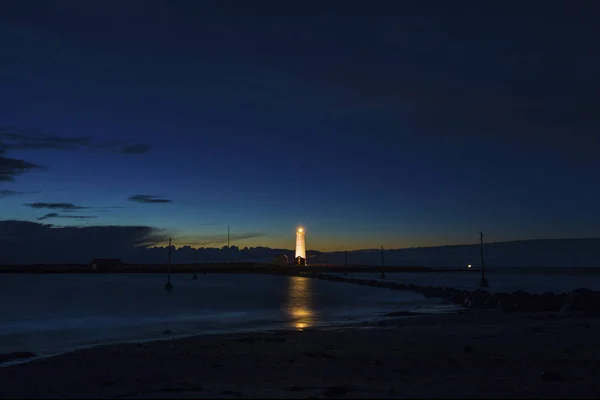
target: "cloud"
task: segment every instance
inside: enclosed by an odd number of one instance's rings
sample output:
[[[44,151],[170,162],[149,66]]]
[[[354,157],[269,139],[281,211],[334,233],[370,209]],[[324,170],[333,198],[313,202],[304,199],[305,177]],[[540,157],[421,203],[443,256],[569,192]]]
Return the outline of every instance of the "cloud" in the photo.
[[[133,195],[128,198],[129,202],[130,201],[149,204],[150,203],[172,203],[172,200],[167,199],[159,197],[160,196],[147,195],[139,194],[137,195]]]
[[[37,220],[43,220],[53,218],[59,218],[78,219],[89,219],[98,218],[95,216],[91,216],[71,215],[61,215],[57,213],[48,213],[41,217],[37,218]]]
[[[4,197],[15,196],[24,194],[24,192],[15,191],[11,190],[3,189],[4,190],[0,190],[0,198]]]
[[[39,191],[35,191],[25,192],[10,190],[6,189],[2,189],[1,191],[0,189],[0,198],[4,197],[15,196],[31,194],[35,194],[40,193]]]
[[[39,202],[35,203],[28,203],[23,205],[37,209],[50,209],[55,210],[70,211],[84,209],[88,207],[86,207],[75,205],[71,203],[50,203]]]
[[[63,137],[51,135],[34,130],[19,130],[7,127],[0,127],[0,182],[10,182],[15,181],[15,178],[24,173],[36,170],[44,170],[46,167],[32,163],[22,159],[7,157],[4,154],[12,150],[52,150],[75,151],[87,150],[92,151],[102,151],[128,155],[133,155],[147,153],[151,147],[146,144],[129,144],[118,141],[103,143],[98,143],[94,142],[88,137]]]
[[[40,170],[44,169],[44,167],[24,160],[1,156],[2,152],[0,149],[0,182],[10,182],[14,181],[16,177],[26,172],[36,170]]]
[[[153,246],[159,243],[163,243],[167,238],[163,230],[147,226],[59,226],[37,222],[13,220],[0,221],[0,264],[31,263],[86,263],[97,257],[111,257],[127,259],[131,259],[147,246]]]
[[[188,243],[195,246],[222,245],[227,244],[227,234],[221,235],[205,235],[181,236],[175,236],[174,238],[175,242],[184,243]],[[253,238],[264,237],[265,235],[264,233],[254,232],[248,233],[235,233],[230,235],[230,241],[236,241]]]
[[[66,138],[40,133],[36,131],[23,131],[15,132],[6,128],[0,128],[0,137],[4,143],[4,147],[8,150],[12,149],[21,150],[54,149],[69,150],[73,150],[81,146],[90,146],[89,138],[84,137]]]
[[[94,150],[99,150],[123,154],[142,154],[149,152],[150,146],[146,144],[128,144],[118,141],[100,143],[94,142],[88,137],[64,137],[48,134],[35,130],[17,130],[5,127],[0,127],[0,141],[2,141],[2,147],[6,150],[36,150],[43,149],[66,150],[79,150],[83,149]]]

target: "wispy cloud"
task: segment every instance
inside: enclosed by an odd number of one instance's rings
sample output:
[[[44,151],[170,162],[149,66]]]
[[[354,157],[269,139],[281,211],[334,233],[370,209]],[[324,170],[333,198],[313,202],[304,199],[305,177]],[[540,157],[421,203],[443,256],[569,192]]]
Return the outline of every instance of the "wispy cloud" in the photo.
[[[36,209],[46,209],[66,211],[71,211],[84,209],[89,207],[80,206],[70,203],[50,203],[39,202],[35,203],[28,203],[23,205]]]
[[[23,160],[9,157],[2,156],[3,150],[0,148],[0,182],[11,182],[15,180],[15,178],[24,173],[35,170],[41,170],[45,167]],[[0,141],[0,146],[3,144]]]
[[[159,196],[147,195],[139,194],[137,195],[133,195],[128,198],[129,201],[133,201],[134,202],[150,204],[153,203],[172,203],[172,200],[166,199]]]
[[[26,192],[3,189],[4,190],[0,190],[0,198],[4,197],[15,196],[27,195],[34,194],[38,194],[41,192],[39,191],[30,191]]]
[[[177,243],[190,245],[193,246],[199,246],[220,245],[227,244],[228,237],[225,233],[220,235],[188,235],[184,236],[174,235],[174,238]],[[235,233],[230,235],[229,237],[231,241],[237,241],[261,237],[265,237],[265,233],[255,232],[250,232],[248,233]]]
[[[0,190],[0,198],[2,197],[15,196],[20,195],[25,193],[22,192],[10,190],[4,189],[2,190]]]
[[[27,172],[46,169],[45,166],[35,164],[20,158],[7,157],[5,153],[15,150],[45,150],[79,151],[83,150],[109,152],[127,155],[143,154],[149,152],[150,146],[146,144],[127,143],[119,141],[107,142],[94,142],[88,137],[64,137],[48,134],[35,130],[20,130],[10,127],[0,127],[0,182],[12,182],[19,176]]]
[[[26,130],[17,130],[13,128],[0,127],[0,141],[2,141],[2,147],[6,150],[35,150],[44,149],[67,150],[79,150],[83,149],[94,150],[99,150],[124,154],[142,154],[149,152],[150,146],[146,144],[127,143],[119,141],[105,142],[93,142],[90,137],[64,137],[53,135],[30,129]]]
[[[72,215],[61,215],[57,213],[48,213],[41,217],[35,219],[40,220],[42,220],[54,218],[58,218],[77,219],[90,219],[97,218],[96,216],[92,216]]]

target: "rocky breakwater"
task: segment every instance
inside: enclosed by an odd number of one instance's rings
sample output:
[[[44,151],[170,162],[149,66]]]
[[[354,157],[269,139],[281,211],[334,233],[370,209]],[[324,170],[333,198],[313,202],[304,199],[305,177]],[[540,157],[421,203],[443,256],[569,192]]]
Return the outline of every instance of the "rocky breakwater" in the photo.
[[[600,314],[600,292],[584,288],[577,289],[567,293],[556,294],[551,292],[539,294],[535,294],[519,291],[511,293],[493,292],[487,290],[477,289],[472,291],[446,287],[432,286],[427,286],[399,283],[391,281],[359,278],[318,273],[308,273],[301,276],[319,279],[398,290],[410,291],[422,294],[426,297],[438,297],[448,304],[454,304],[469,308],[480,309],[500,309],[506,312],[548,312],[573,311]]]

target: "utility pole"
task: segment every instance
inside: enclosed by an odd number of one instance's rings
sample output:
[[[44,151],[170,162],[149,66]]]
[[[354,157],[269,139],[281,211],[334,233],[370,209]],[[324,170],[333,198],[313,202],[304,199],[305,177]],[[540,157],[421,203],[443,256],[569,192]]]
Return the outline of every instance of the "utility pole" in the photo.
[[[382,271],[380,275],[380,276],[381,279],[385,279],[386,276],[383,270],[384,264],[384,248],[385,247],[381,246],[381,259]]]
[[[480,287],[489,287],[489,284],[485,277],[484,253],[483,246],[483,241],[484,235],[481,231],[480,234],[480,241],[481,261],[481,274]]]
[[[197,248],[194,248],[194,274],[192,278],[193,280],[197,279]]]
[[[171,258],[172,244],[172,240],[173,239],[169,238],[168,257],[168,279],[164,287],[165,291],[171,291],[173,290],[173,286],[171,282]]]

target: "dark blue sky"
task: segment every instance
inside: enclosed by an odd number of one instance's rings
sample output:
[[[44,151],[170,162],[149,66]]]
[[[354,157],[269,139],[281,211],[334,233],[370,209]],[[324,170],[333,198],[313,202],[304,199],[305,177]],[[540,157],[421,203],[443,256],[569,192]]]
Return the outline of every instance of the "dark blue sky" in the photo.
[[[293,247],[295,226],[307,226],[307,247],[320,250],[413,246],[475,242],[481,229],[491,241],[536,238],[599,236],[600,218],[600,101],[598,7],[593,1],[559,2],[488,2],[268,1],[19,1],[2,1],[0,23],[0,218],[50,223],[58,225],[139,225],[166,230],[179,244],[223,246],[229,223],[236,246]],[[134,195],[158,196],[172,202],[154,202]]]

